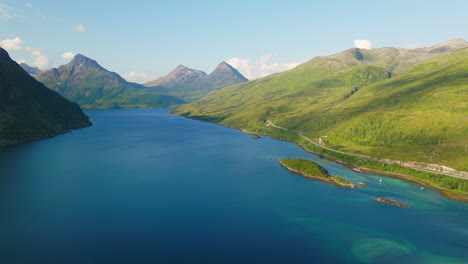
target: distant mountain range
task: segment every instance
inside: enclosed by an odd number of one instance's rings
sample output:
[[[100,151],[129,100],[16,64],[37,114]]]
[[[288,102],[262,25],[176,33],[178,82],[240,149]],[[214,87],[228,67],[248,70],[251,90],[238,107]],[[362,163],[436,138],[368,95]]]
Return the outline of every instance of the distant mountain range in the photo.
[[[431,47],[416,49],[391,48],[363,49],[353,48],[331,56],[315,58],[291,70],[245,83],[238,84],[216,91],[197,101],[177,108],[174,113],[197,119],[209,121],[257,133],[273,135],[291,140],[296,140],[296,133],[288,133],[271,125],[282,127],[290,131],[300,131],[305,135],[330,148],[352,153],[363,154],[375,157],[406,161],[416,161],[444,165],[460,170],[468,171],[467,153],[468,137],[468,43],[461,39],[455,39]]]
[[[78,53],[70,63],[50,70],[44,71],[35,78],[43,83],[49,88],[58,92],[65,97],[72,101],[77,102],[81,106],[87,108],[117,108],[122,107],[126,108],[139,107],[168,107],[184,103],[182,99],[155,91],[146,88],[138,84],[128,82],[115,72],[111,72],[102,67],[96,61]]]
[[[32,77],[15,62],[10,58],[8,54],[4,49],[0,48],[0,145],[5,145],[18,143],[38,139],[51,137],[61,133],[67,132],[71,129],[90,126],[91,124],[88,118],[76,103],[72,103],[55,92],[49,89]]]
[[[191,69],[181,65],[165,76],[142,85],[129,82],[116,73],[108,71],[93,60],[78,53],[70,63],[53,69],[38,72],[24,63],[23,68],[41,82],[70,100],[76,102],[85,108],[108,108],[161,107],[169,107],[178,105],[198,99],[215,90],[234,84],[247,81],[236,69],[224,62],[222,63],[209,75],[202,71]]]
[[[222,62],[217,66],[213,72],[208,75],[202,71],[191,69],[181,64],[167,75],[158,79],[142,84],[147,87],[152,87],[153,90],[160,91],[183,99],[188,102],[199,99],[213,91],[218,90],[231,85],[248,81],[243,75],[230,65],[225,62]]]

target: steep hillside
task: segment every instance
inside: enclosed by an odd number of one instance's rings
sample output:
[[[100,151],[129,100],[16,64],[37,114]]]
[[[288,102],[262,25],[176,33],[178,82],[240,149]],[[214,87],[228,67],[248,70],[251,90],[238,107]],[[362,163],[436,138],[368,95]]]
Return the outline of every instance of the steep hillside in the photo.
[[[152,89],[182,98],[186,101],[189,102],[199,99],[213,91],[218,90],[231,85],[248,81],[246,78],[230,65],[225,62],[221,62],[213,72],[207,75],[203,72],[191,69],[184,66],[180,66],[166,76],[163,77],[151,82],[144,84],[146,86],[157,84],[158,86],[150,88]]]
[[[109,108],[124,107],[128,108],[135,107],[167,107],[183,103],[182,99],[150,90],[137,84],[128,82],[116,73],[107,70],[101,66],[95,61],[78,53],[70,63],[44,72],[36,78],[48,87],[58,92],[65,97],[72,101],[76,102],[86,108]]]
[[[193,103],[179,107],[173,112],[186,116],[220,123],[232,127],[245,129],[253,132],[269,134],[280,134],[285,132],[265,124],[271,123],[290,130],[303,132],[306,136],[319,140],[329,147],[353,153],[360,153],[376,157],[432,163],[453,167],[459,170],[468,170],[466,146],[468,146],[467,109],[468,95],[468,49],[464,49],[445,53],[418,65],[409,71],[403,71],[395,77],[389,67],[387,57],[376,56],[371,60],[365,58],[370,54],[375,54],[376,50],[366,50],[352,49],[341,53],[327,57],[318,57],[289,71],[242,84],[235,85],[213,93],[206,97]],[[441,52],[440,46],[425,49]],[[398,65],[402,65],[402,61],[396,59]]]
[[[0,48],[0,145],[13,144],[38,139],[50,137],[69,131],[71,129],[90,126],[89,118],[84,114],[78,105],[67,100],[55,92],[49,89],[32,77],[10,58],[8,54],[5,50]]]

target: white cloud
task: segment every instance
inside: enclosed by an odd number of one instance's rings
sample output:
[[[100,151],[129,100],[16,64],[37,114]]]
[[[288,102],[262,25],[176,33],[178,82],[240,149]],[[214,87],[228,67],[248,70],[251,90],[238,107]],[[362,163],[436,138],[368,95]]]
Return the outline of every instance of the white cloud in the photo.
[[[139,72],[131,71],[122,75],[127,80],[133,82],[141,83],[147,81],[151,76],[148,74],[143,72]]]
[[[0,42],[0,46],[9,51],[15,51],[22,50],[31,53],[35,58],[33,62],[29,64],[42,70],[43,69],[47,69],[51,64],[47,55],[43,54],[41,50],[37,48],[27,47],[22,47],[22,46],[24,42],[20,37],[17,37],[13,39],[9,39],[1,40]],[[19,61],[17,62],[19,63],[23,62],[25,63],[27,62],[23,59]]]
[[[21,45],[23,44],[23,40],[19,37],[17,37],[13,39],[7,39],[0,41],[0,46],[6,50],[10,51],[13,50],[20,50],[22,49]]]
[[[363,40],[357,39],[358,40],[354,40],[354,44],[355,48],[366,49],[372,49],[372,45],[371,41],[367,40]]]
[[[60,57],[64,59],[73,59],[75,56],[76,55],[72,52],[66,52],[60,55]]]
[[[247,78],[247,79],[252,80],[270,75],[276,73],[282,72],[293,68],[302,63],[303,62],[298,62],[276,63],[271,60],[279,55],[273,54],[267,54],[261,57],[257,61],[253,62],[249,59],[245,58],[239,58],[235,57],[228,60],[226,62],[235,68]]]
[[[0,3],[0,19],[6,20],[19,19],[26,19],[24,16],[17,14],[15,9],[13,7]]]
[[[26,63],[26,60],[25,59],[21,59],[16,61],[18,64],[25,63]]]
[[[37,58],[30,64],[31,66],[36,67],[42,70],[49,68],[50,64],[51,64],[47,56],[48,55],[43,54],[40,49],[28,47],[24,48]]]
[[[75,27],[75,31],[80,32],[84,32],[85,30],[85,29],[84,25],[80,24]]]
[[[25,3],[24,6],[30,8],[34,7],[33,6],[33,4],[29,3]]]

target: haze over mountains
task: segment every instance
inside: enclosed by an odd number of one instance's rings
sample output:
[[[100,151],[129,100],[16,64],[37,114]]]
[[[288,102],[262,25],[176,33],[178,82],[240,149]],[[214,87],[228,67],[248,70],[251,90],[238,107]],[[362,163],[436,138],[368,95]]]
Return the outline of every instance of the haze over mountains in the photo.
[[[10,58],[8,54],[4,49],[0,48],[0,145],[4,145],[18,143],[31,140],[51,137],[68,131],[72,129],[91,125],[88,118],[76,103],[72,103],[34,79],[15,62]]]
[[[211,94],[197,101],[177,108],[174,113],[197,119],[215,122],[232,127],[263,134],[278,135],[285,132],[266,124],[273,124],[294,131],[299,131],[331,148],[378,157],[440,164],[467,171],[466,147],[468,143],[468,43],[460,39],[455,39],[434,46],[420,49],[382,48],[368,50],[353,48],[337,54],[325,57],[317,57],[289,71],[241,84],[234,85]]]

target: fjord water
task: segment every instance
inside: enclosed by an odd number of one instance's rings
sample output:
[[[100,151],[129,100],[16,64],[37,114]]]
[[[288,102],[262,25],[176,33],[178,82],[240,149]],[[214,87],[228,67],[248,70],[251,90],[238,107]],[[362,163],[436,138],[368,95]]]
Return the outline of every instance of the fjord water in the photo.
[[[50,139],[0,149],[0,263],[468,263],[468,204],[447,199],[431,189],[390,177],[353,172],[340,165],[304,151],[294,144],[268,138],[254,139],[242,132],[213,124],[200,122],[168,114],[168,109],[89,110],[94,126]],[[306,158],[318,162],[332,174],[367,183],[369,187],[352,190],[305,179],[289,172],[278,164],[274,157]],[[393,198],[408,204],[412,208],[400,208],[371,200],[375,196]]]

